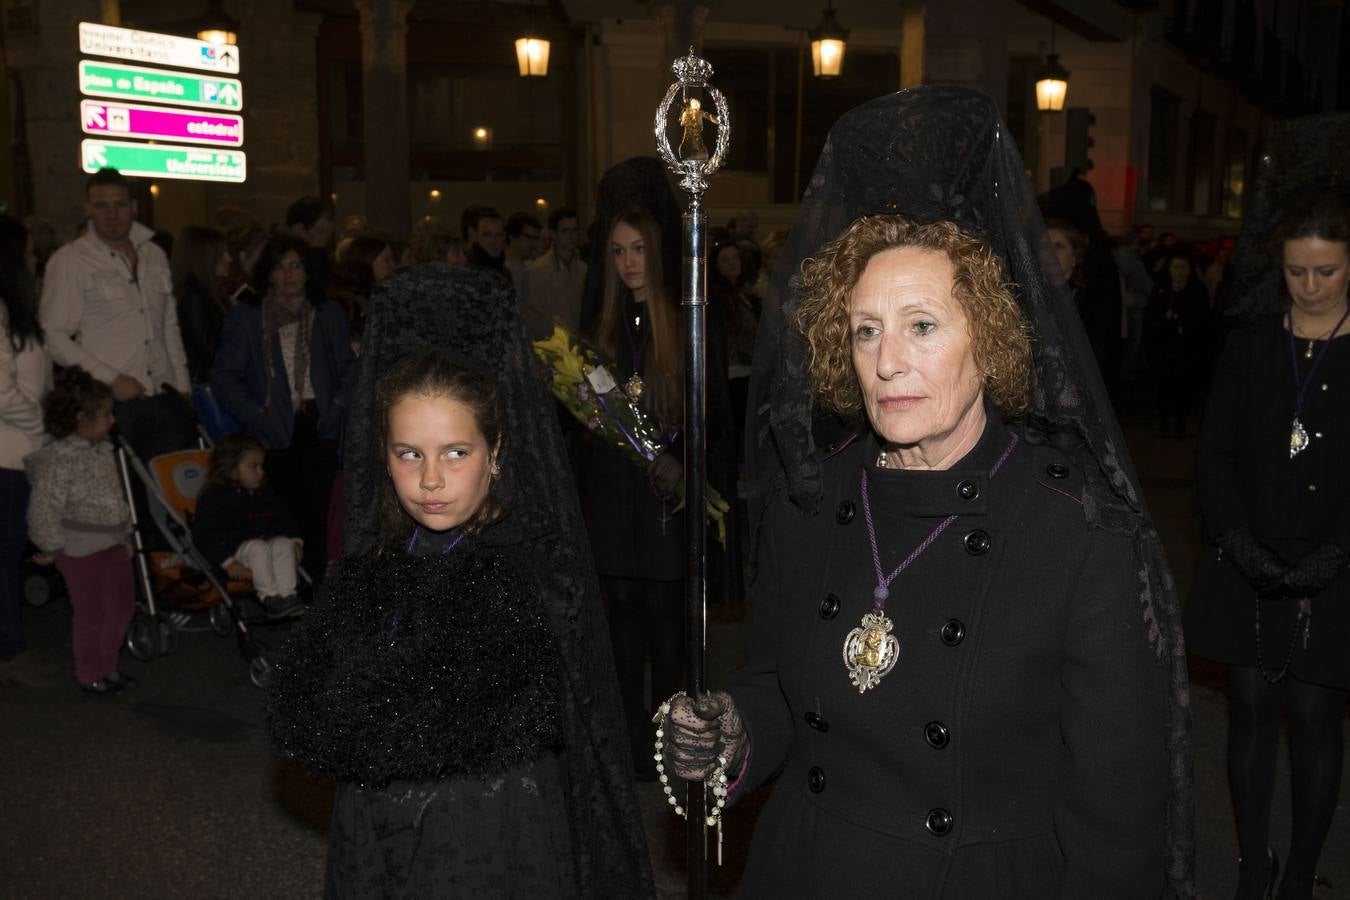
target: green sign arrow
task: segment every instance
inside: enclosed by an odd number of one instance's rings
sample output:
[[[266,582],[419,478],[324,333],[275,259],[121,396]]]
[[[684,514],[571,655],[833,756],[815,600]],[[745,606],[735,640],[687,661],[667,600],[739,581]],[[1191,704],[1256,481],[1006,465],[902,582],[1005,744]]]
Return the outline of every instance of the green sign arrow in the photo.
[[[87,96],[168,103],[176,105],[235,111],[240,110],[243,104],[242,84],[236,79],[194,74],[87,60],[80,60],[79,65],[80,91]]]
[[[240,151],[209,148],[94,140],[84,140],[81,154],[83,171],[93,173],[104,167],[116,168],[125,175],[158,178],[238,183],[244,182],[246,177],[246,154]]]

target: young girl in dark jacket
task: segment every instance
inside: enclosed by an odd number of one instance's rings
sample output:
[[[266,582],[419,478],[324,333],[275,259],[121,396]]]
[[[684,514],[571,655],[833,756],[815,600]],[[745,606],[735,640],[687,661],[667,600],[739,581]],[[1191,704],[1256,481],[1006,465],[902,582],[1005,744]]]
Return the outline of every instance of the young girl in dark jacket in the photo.
[[[207,486],[199,497],[192,527],[193,542],[211,564],[223,568],[232,579],[243,579],[250,571],[256,593],[271,617],[287,615],[302,607],[296,594],[298,562],[304,542],[296,536],[300,530],[287,504],[265,483],[264,448],[255,438],[233,433],[222,438],[211,453]]]

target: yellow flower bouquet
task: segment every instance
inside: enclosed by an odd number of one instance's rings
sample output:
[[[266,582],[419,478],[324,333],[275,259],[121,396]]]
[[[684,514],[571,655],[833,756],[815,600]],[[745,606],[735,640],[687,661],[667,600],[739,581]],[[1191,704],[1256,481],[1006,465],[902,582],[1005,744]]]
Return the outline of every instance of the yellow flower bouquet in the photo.
[[[612,374],[612,367],[603,362],[593,348],[574,337],[562,326],[555,326],[551,337],[533,343],[534,353],[552,369],[552,392],[568,411],[594,435],[618,451],[633,464],[645,468],[670,446],[678,432],[665,426],[644,410],[640,402],[643,387],[641,377],[634,375],[621,385]],[[730,506],[710,484],[705,489],[705,510],[707,518],[717,529],[718,540],[725,544],[726,534],[725,515]],[[681,501],[676,511],[684,506],[684,484],[682,480],[675,489]]]

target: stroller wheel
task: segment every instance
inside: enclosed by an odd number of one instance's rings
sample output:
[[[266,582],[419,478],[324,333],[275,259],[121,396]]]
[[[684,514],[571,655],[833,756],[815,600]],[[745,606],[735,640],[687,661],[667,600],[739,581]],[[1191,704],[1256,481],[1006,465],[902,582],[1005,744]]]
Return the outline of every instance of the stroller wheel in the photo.
[[[271,680],[272,674],[272,666],[265,656],[259,655],[249,660],[249,673],[251,681],[259,688],[267,688]]]
[[[229,611],[224,604],[220,603],[210,608],[209,613],[209,620],[212,631],[219,636],[224,637],[229,636],[234,629],[234,623]]]
[[[166,619],[160,619],[158,623],[158,635],[157,655],[170,655],[176,650],[178,638],[178,629],[174,623]]]
[[[154,617],[142,610],[138,609],[129,626],[125,641],[126,647],[135,658],[142,661],[148,661],[157,654],[159,647],[159,627]]]
[[[25,601],[29,606],[38,607],[45,605],[52,597],[53,592],[51,584],[47,577],[37,573],[26,576],[23,583],[23,593]]]

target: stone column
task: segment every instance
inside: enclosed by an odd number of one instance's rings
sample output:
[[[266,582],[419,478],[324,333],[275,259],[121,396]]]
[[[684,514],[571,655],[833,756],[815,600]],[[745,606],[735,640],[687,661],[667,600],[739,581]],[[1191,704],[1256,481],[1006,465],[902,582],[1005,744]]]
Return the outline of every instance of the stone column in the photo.
[[[901,49],[901,85],[908,88],[922,83],[959,84],[975,88],[989,95],[1002,111],[1006,110],[1008,68],[1005,4],[999,0],[903,0],[901,7],[904,25]]]
[[[673,60],[686,54],[692,46],[696,52],[702,50],[704,27],[709,11],[707,6],[694,0],[671,0],[655,7],[655,16],[666,32],[666,51],[663,62],[668,67]]]
[[[301,10],[270,0],[229,0],[227,11],[242,23],[239,42],[242,65],[239,77],[244,87],[245,151],[247,155],[247,179],[242,185],[206,183],[206,206],[212,213],[223,206],[240,207],[265,224],[280,222],[289,204],[300,197],[319,193],[319,123],[317,115],[316,41],[323,14]]]
[[[410,187],[406,81],[406,44],[407,18],[413,0],[355,0],[361,23],[363,76],[364,145],[367,217],[371,227],[405,237],[410,227]]]
[[[51,221],[63,242],[84,218],[84,184],[80,156],[81,127],[79,119],[80,92],[75,74],[79,57],[78,22],[101,22],[105,5],[97,0],[72,0],[66,3],[43,3],[37,6],[36,30],[19,38],[11,35],[5,46],[11,81],[19,89],[23,119],[26,157],[31,188],[32,212]]]
[[[633,156],[656,156],[653,128],[654,112],[673,78],[669,69],[672,58],[665,57],[668,47],[667,31],[652,19],[606,21],[602,27],[598,57],[601,64],[598,70],[601,118],[597,123],[596,178],[612,165]]]

